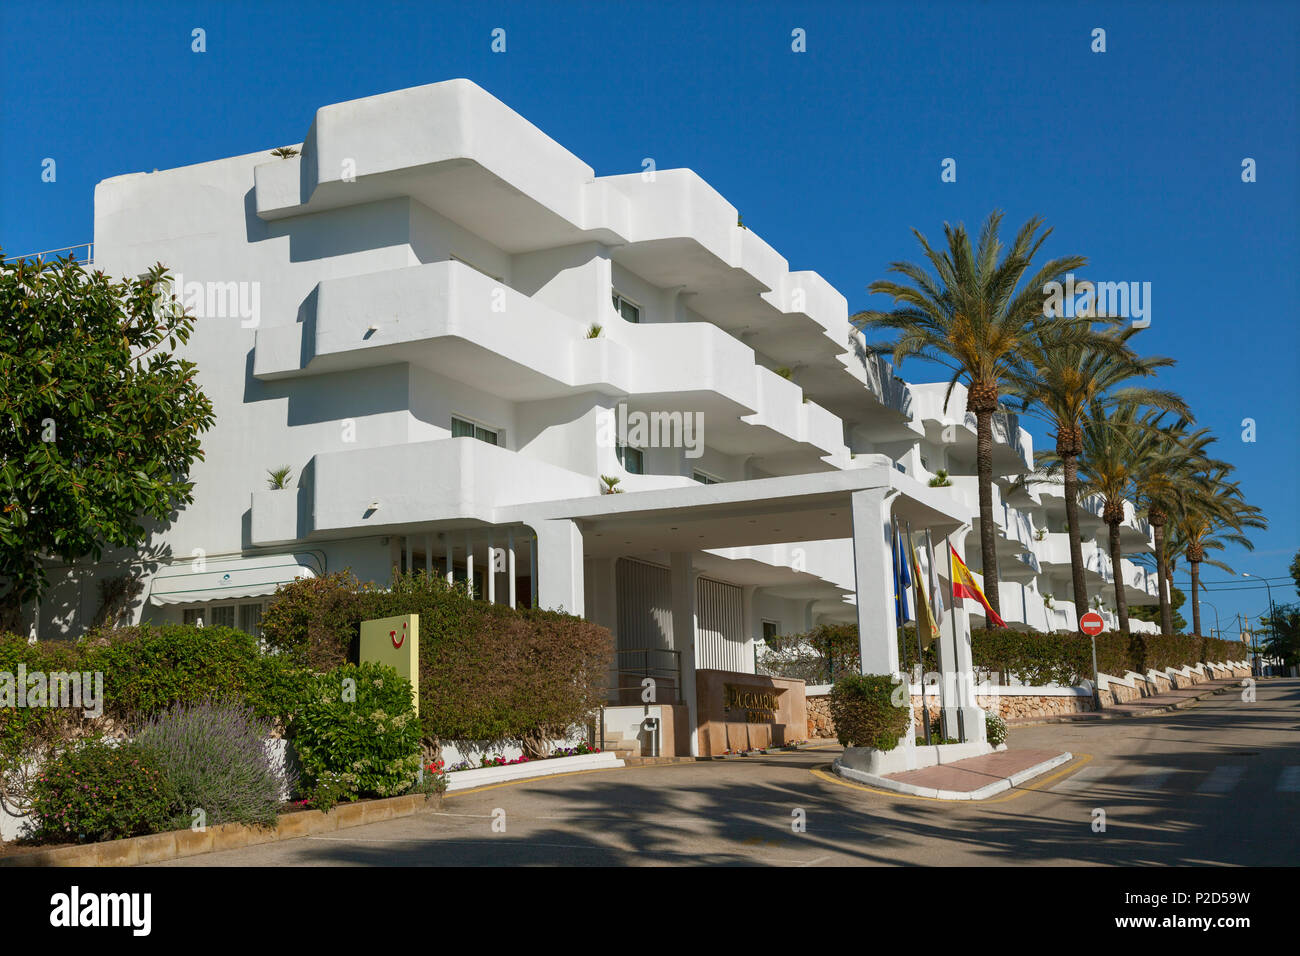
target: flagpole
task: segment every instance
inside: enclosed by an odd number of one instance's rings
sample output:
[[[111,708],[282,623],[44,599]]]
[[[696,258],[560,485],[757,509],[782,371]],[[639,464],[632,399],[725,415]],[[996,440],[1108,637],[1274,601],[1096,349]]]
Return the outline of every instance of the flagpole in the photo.
[[[933,623],[940,631],[937,642],[936,655],[940,673],[941,733],[946,740],[950,735],[947,723],[945,682],[944,675],[944,663],[945,657],[942,646],[941,624],[934,618],[933,599],[939,596],[935,592],[930,599],[929,615]],[[928,559],[931,570],[931,592],[936,591],[938,579],[930,530],[927,525],[925,532]]]
[[[918,653],[918,666],[920,673],[920,692],[925,738],[927,747],[931,744],[931,724],[928,712],[924,671],[923,649],[920,632],[919,604],[916,616],[917,623],[915,630]],[[904,522],[907,538],[906,546],[908,554],[904,555],[900,546],[900,561],[904,560],[911,561],[911,531],[909,522]],[[912,581],[913,602],[916,603],[916,582]],[[908,577],[912,576],[909,569]]]
[[[955,552],[950,543],[950,536],[945,536],[945,551],[949,567],[950,575],[951,627],[954,644],[954,652],[957,653],[957,638],[958,628],[956,614],[955,581],[956,576],[953,558]],[[963,704],[964,694],[958,689],[957,694],[958,698],[957,703],[958,727],[959,740],[963,743],[965,742],[964,720],[964,709]]]

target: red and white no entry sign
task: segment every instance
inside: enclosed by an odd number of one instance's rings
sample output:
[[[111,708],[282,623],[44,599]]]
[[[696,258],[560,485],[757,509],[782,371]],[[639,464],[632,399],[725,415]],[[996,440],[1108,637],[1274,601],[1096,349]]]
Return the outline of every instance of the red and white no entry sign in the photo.
[[[1094,636],[1102,632],[1105,628],[1105,624],[1104,620],[1100,614],[1094,611],[1089,611],[1083,615],[1079,622],[1080,631],[1090,636]]]

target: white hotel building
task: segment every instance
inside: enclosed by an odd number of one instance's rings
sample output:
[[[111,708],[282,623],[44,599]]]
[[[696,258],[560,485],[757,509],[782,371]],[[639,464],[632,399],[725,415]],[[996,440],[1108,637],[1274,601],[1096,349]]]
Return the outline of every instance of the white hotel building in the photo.
[[[842,295],[813,271],[792,271],[784,258],[738,221],[737,210],[689,169],[597,177],[589,166],[472,82],[455,80],[322,107],[292,159],[261,152],[178,169],[113,177],[96,187],[94,266],[116,276],[139,274],[160,260],[178,277],[177,295],[200,317],[184,355],[198,363],[200,384],[215,404],[216,426],[203,437],[206,459],[194,467],[195,500],[156,541],[165,557],[145,566],[134,618],[232,624],[254,631],[261,606],[279,581],[348,568],[382,584],[395,565],[472,578],[477,595],[492,601],[562,608],[610,627],[625,670],[671,671],[689,702],[696,667],[752,672],[765,634],[802,632],[824,621],[858,621],[867,671],[898,669],[888,531],[892,519],[952,540],[974,571],[980,569],[974,423],[960,386],[944,411],[944,384],[908,385],[864,351]],[[1062,501],[1057,489],[1007,490],[1032,461],[1030,436],[1009,416],[998,421],[994,459],[1002,615],[1017,628],[1075,629]],[[95,580],[121,567],[66,568],[39,609],[41,634],[82,631],[98,607]],[[1113,574],[1099,507],[1082,507],[1089,589],[1110,605]],[[623,446],[610,423],[640,413],[685,426],[666,446],[632,427]],[[1155,577],[1126,559],[1121,570],[1130,604],[1155,603]],[[1122,542],[1133,553],[1151,550],[1148,527],[1129,513]],[[984,622],[970,602],[955,618],[960,634]],[[290,466],[289,488],[268,489],[268,469]],[[602,494],[602,476],[618,477],[621,494]],[[941,468],[952,486],[928,485]]]

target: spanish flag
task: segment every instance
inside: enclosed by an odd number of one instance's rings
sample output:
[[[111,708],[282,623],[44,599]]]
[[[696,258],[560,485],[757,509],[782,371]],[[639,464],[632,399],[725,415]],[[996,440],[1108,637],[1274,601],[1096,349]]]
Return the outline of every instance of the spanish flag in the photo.
[[[977,600],[984,608],[987,620],[996,627],[1003,627],[1007,626],[997,613],[993,611],[981,589],[976,582],[972,574],[954,549],[950,545],[954,599],[960,600],[966,598]]]

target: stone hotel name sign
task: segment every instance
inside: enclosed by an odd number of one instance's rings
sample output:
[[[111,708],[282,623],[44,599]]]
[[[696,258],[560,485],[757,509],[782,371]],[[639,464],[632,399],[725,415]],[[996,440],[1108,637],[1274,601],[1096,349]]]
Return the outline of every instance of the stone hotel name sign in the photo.
[[[723,753],[781,745],[804,738],[807,724],[804,682],[729,671],[702,669],[696,674],[700,755],[715,756]]]

